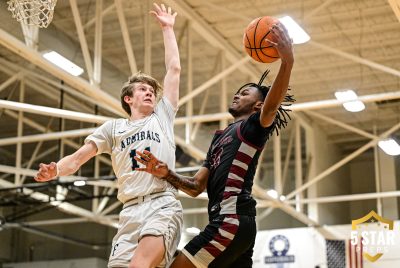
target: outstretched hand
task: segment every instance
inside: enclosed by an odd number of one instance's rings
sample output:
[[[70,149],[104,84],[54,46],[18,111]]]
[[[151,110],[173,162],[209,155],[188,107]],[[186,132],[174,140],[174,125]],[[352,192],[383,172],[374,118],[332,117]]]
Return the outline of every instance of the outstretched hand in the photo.
[[[274,42],[268,39],[265,39],[266,41],[276,48],[280,57],[283,62],[293,62],[293,42],[291,38],[289,36],[288,32],[286,28],[281,22],[277,22],[276,24],[272,25],[271,29],[270,29],[276,38],[276,42]]]
[[[173,27],[173,26],[175,22],[175,18],[177,15],[177,13],[176,12],[172,14],[172,12],[171,7],[166,8],[164,4],[161,4],[161,6],[155,3],[153,3],[154,7],[154,10],[150,11],[150,14],[154,15],[156,19],[157,19],[161,26],[162,27]]]
[[[140,156],[140,158],[137,156],[134,157],[134,159],[145,166],[144,168],[135,168],[136,171],[145,171],[159,178],[163,178],[167,176],[169,172],[168,165],[165,163],[159,160],[150,152],[146,150],[142,151],[144,152],[136,151],[136,154]]]
[[[54,162],[49,163],[51,164],[46,164],[40,163],[39,166],[39,170],[34,179],[39,182],[44,182],[49,181],[53,179],[57,176],[57,164]]]

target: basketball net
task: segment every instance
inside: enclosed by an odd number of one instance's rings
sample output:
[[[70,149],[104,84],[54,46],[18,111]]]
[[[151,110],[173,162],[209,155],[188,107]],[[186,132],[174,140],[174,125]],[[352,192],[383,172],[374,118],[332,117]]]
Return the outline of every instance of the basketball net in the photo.
[[[47,28],[53,18],[54,8],[56,4],[57,0],[10,0],[6,3],[8,3],[8,10],[12,12],[12,16],[18,20],[16,21],[22,22],[28,25],[35,25],[41,28]]]

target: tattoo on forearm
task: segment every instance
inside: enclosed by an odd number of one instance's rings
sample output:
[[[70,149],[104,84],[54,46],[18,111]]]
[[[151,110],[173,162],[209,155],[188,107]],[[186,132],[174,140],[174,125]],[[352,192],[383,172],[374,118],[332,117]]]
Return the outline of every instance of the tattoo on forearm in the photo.
[[[194,191],[198,190],[198,185],[195,180],[194,178],[180,175],[175,173],[176,172],[169,171],[168,175],[163,178],[164,179],[171,183],[173,186],[179,189],[189,191]]]

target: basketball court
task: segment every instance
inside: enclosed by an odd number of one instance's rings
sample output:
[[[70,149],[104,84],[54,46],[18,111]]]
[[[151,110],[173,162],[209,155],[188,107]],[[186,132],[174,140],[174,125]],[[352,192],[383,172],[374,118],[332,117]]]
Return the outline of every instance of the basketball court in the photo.
[[[176,172],[192,176],[201,166],[215,131],[226,127],[233,120],[227,109],[239,87],[248,82],[257,82],[266,68],[271,70],[266,82],[270,84],[278,72],[279,62],[261,63],[248,56],[244,42],[244,30],[252,20],[268,15],[280,20],[289,15],[309,35],[309,39],[294,44],[295,63],[290,81],[291,93],[297,98],[292,107],[292,119],[286,128],[269,140],[259,160],[252,193],[257,202],[257,236],[253,259],[254,267],[300,268],[399,267],[400,234],[399,230],[400,190],[400,0],[304,0],[300,1],[264,0],[163,0],[178,14],[174,28],[179,46],[182,70],[181,75],[179,109],[175,120]],[[126,117],[119,100],[120,88],[130,75],[140,70],[162,81],[165,72],[163,39],[159,27],[149,14],[153,1],[141,0],[14,0],[0,2],[0,267],[9,268],[35,267],[106,267],[113,237],[116,232],[121,204],[117,199],[117,185],[108,155],[97,156],[82,167],[76,174],[46,183],[38,183],[33,180],[40,163],[49,163],[74,152],[94,129],[109,119]],[[179,198],[183,207],[184,225],[179,249],[208,224],[206,191],[194,199],[180,191]]]

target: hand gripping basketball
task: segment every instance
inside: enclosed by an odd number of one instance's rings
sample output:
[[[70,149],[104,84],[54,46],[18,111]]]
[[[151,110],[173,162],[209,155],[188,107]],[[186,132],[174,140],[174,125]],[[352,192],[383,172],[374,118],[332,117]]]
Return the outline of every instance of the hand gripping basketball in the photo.
[[[168,166],[167,164],[159,160],[150,152],[146,150],[142,151],[144,152],[136,151],[137,156],[134,157],[134,159],[145,166],[144,168],[135,168],[136,171],[145,171],[159,178],[162,178],[168,175],[169,171]]]
[[[270,40],[266,37],[266,41],[272,45],[277,51],[278,54],[282,61],[291,62],[293,61],[293,42],[291,38],[290,38],[287,30],[283,24],[279,22],[277,23],[272,25],[271,30],[270,30],[275,37],[275,42]]]

